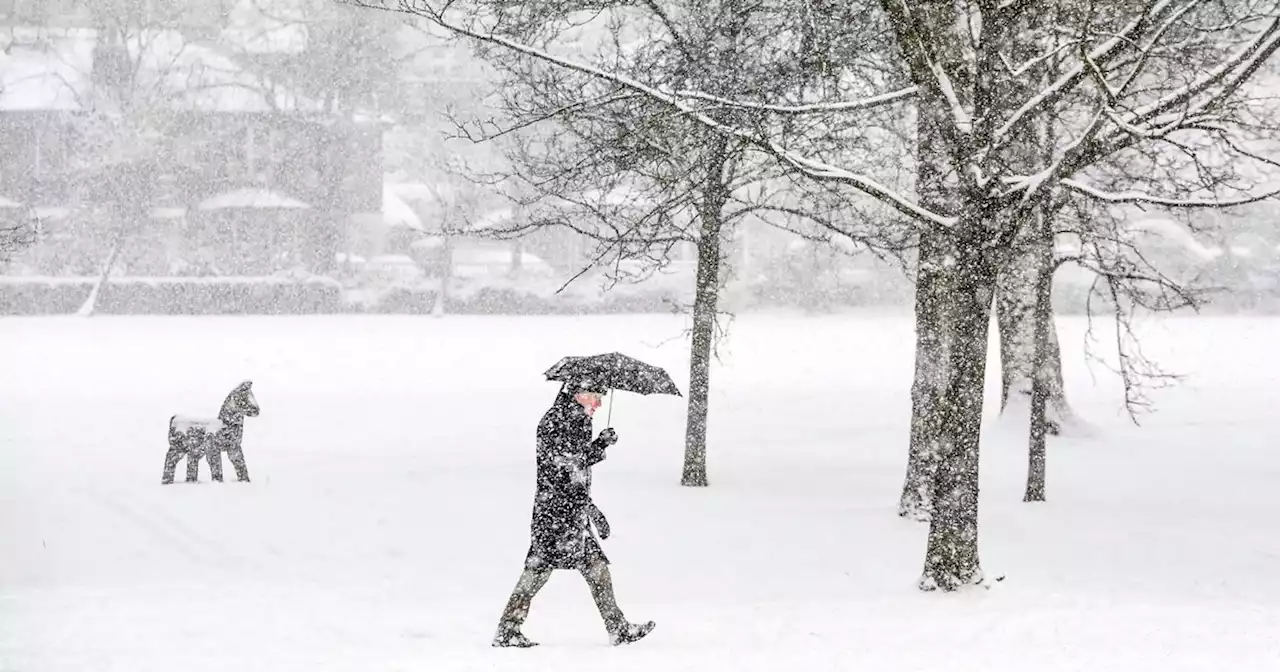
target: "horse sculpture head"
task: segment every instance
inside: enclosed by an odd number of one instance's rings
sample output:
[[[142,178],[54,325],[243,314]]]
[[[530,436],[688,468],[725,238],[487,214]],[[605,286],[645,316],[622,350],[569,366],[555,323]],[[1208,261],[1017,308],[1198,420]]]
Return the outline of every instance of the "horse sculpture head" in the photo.
[[[252,381],[244,381],[234,388],[223,403],[219,417],[224,420],[235,419],[245,416],[253,417],[259,415],[260,409],[252,391]]]

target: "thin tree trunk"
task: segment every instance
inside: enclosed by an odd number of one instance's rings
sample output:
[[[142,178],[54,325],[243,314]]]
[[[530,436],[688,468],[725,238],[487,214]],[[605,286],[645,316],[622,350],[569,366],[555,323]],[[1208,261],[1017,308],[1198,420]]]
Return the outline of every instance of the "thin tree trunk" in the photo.
[[[1037,215],[1033,238],[1032,253],[1036,256],[1038,273],[1033,284],[1035,298],[1033,315],[1034,331],[1033,366],[1027,479],[1024,501],[1031,502],[1045,501],[1046,467],[1046,435],[1052,432],[1051,421],[1047,413],[1055,371],[1060,375],[1060,362],[1053,361],[1052,356],[1057,348],[1051,348],[1052,319],[1053,235],[1051,214],[1043,203]]]
[[[444,233],[441,254],[441,265],[439,287],[433,308],[432,315],[437,318],[445,316],[446,304],[449,298],[450,285],[453,269],[453,245],[452,236]]]
[[[1029,439],[1028,468],[1024,502],[1045,502],[1046,462],[1046,426],[1044,416],[1047,396],[1040,381],[1036,381],[1033,385],[1034,391],[1032,397],[1032,419]]]
[[[703,202],[699,210],[701,228],[698,243],[698,258],[691,344],[688,409],[681,486],[702,487],[708,486],[706,437],[709,406],[710,368],[720,286],[720,268],[722,260],[722,215],[726,197],[723,172],[727,160],[728,140],[720,137],[712,148],[707,180],[704,184]]]
[[[1048,368],[1050,316],[1045,296],[1037,303],[1036,318],[1035,359],[1037,375],[1033,375],[1031,399],[1028,462],[1028,469],[1024,501],[1029,502],[1045,501],[1046,461],[1046,436],[1049,432],[1049,419],[1046,412],[1051,389]],[[1050,284],[1042,280],[1039,285]],[[1036,294],[1048,294],[1039,290]]]
[[[939,411],[943,420],[939,424],[939,459],[933,478],[934,501],[923,573],[919,585],[922,590],[952,590],[982,582],[978,548],[979,459],[990,311],[996,285],[994,264],[987,257],[981,240],[959,239],[951,251],[955,263],[943,270],[953,290],[948,294],[946,341],[946,388]],[[962,227],[982,229],[971,223],[961,223]]]
[[[690,376],[685,447],[681,486],[708,486],[707,469],[706,440],[710,381],[710,367],[717,307],[720,248],[718,235],[706,236],[706,226],[704,223],[704,237],[698,244],[697,286],[693,311],[692,343],[690,361]]]
[[[97,302],[102,290],[108,281],[109,276],[115,264],[123,245],[126,235],[126,224],[122,222],[114,238],[112,246],[107,259],[97,280],[86,299],[78,309],[75,315],[85,317],[91,316],[95,313]]]
[[[1053,214],[1048,203],[1041,203],[1021,237],[1027,244],[1016,245],[1013,257],[1002,273],[998,293],[997,317],[1001,356],[1001,414],[1015,417],[1027,408],[1026,403],[1033,395],[1033,379],[1041,370],[1049,376],[1041,381],[1046,386],[1047,432],[1053,436],[1083,426],[1068,403],[1065,391],[1059,342],[1050,304],[1048,310],[1048,340],[1043,349],[1038,346],[1042,282],[1048,282],[1050,292],[1055,268]],[[1055,157],[1052,148],[1058,145],[1054,119],[1046,118],[1042,122],[1025,126],[1016,132],[1020,142],[1020,157],[1027,162],[1020,168],[1027,175],[1053,164]],[[1017,63],[1036,56],[1038,47],[1031,42],[1015,46]],[[1044,85],[1059,77],[1059,62],[1056,58],[1051,61]],[[1036,24],[1053,25],[1055,18],[1046,13],[1036,17]],[[1056,53],[1059,42],[1055,37],[1052,53]],[[1029,95],[1032,91],[1026,90],[1019,95]]]
[[[1030,423],[1028,442],[1028,469],[1024,502],[1044,502],[1046,496],[1047,434],[1059,435],[1070,418],[1062,383],[1061,358],[1053,323],[1052,300],[1053,275],[1056,269],[1054,254],[1055,233],[1053,223],[1054,213],[1047,199],[1042,199],[1037,207],[1028,255],[1035,270],[1031,283],[1033,299],[1033,339]],[[1048,117],[1043,124],[1035,127],[1043,136],[1037,143],[1043,164],[1053,163],[1057,135],[1054,120]],[[1051,399],[1055,402],[1057,418],[1048,417]],[[1053,60],[1053,77],[1057,76],[1057,61]]]
[[[1046,260],[1037,252],[1029,250],[1017,258],[1000,280],[997,308],[1001,362],[1001,414],[1012,408],[1025,409],[1024,403],[1031,397],[1034,370],[1037,303],[1038,299],[1037,278],[1053,270],[1052,255]],[[1059,343],[1050,305],[1050,320],[1045,364],[1048,369],[1048,433],[1057,435],[1079,425],[1079,420],[1066,398]]]

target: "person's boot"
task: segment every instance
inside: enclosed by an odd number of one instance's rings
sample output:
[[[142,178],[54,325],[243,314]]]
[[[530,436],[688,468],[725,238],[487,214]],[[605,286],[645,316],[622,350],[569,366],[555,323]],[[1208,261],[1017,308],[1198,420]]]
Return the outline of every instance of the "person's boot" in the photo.
[[[524,569],[501,615],[497,632],[492,643],[493,647],[505,647],[528,648],[538,645],[521,634],[520,629],[528,615],[532,599],[546,583],[550,576],[550,570],[536,570]]]
[[[523,648],[530,648],[538,645],[537,643],[530,640],[520,632],[519,628],[516,624],[503,622],[499,627],[492,644],[493,647],[508,648],[506,647]]]
[[[656,624],[653,620],[642,624],[629,623],[625,622],[618,627],[611,627],[609,632],[611,643],[614,646],[633,643],[638,641],[646,636],[655,628]]]

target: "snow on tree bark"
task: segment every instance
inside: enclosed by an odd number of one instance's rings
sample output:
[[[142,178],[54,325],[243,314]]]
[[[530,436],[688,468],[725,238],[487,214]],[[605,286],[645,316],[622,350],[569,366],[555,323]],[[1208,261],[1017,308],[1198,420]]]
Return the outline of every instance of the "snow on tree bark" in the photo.
[[[1033,380],[1031,399],[1031,415],[1028,451],[1028,469],[1024,501],[1029,502],[1038,502],[1045,501],[1047,454],[1046,438],[1049,431],[1047,413],[1046,414],[1049,391],[1045,377],[1039,376]],[[1048,339],[1036,339],[1041,342]]]
[[[1016,271],[1024,271],[1018,279],[1029,279],[1032,299],[1032,356],[1030,362],[1030,421],[1028,441],[1028,469],[1024,502],[1045,501],[1047,434],[1060,434],[1065,423],[1071,419],[1062,382],[1061,358],[1053,322],[1052,290],[1055,270],[1055,211],[1049,198],[1041,196],[1024,232],[1029,244],[1022,256],[1026,262],[1025,269],[1016,263],[1007,265]],[[1035,126],[1036,146],[1045,162],[1052,162],[1054,156],[1052,148],[1056,134],[1056,120],[1050,117]],[[1002,389],[1002,412],[1007,406],[1009,389],[1006,384]],[[1053,419],[1048,414],[1051,400],[1056,410]],[[1049,72],[1056,75],[1059,68],[1053,67]],[[1002,381],[1010,380],[1006,374]]]
[[[949,374],[946,363],[948,330],[946,306],[951,296],[950,277],[945,268],[950,255],[951,237],[935,229],[920,231],[917,241],[917,264],[915,296],[916,345],[914,375],[911,391],[912,417],[909,436],[908,462],[899,504],[899,516],[922,521],[929,521],[933,504],[933,480],[939,457],[942,394]],[[917,191],[923,206],[943,212],[949,211],[945,181],[946,156],[941,153],[941,140],[937,135],[937,119],[922,105],[917,116],[917,153],[921,157],[917,164]]]
[[[107,211],[117,223],[110,250],[97,280],[86,299],[76,312],[77,316],[91,317],[96,311],[98,300],[121,253],[138,223],[149,215],[148,205],[152,198],[153,183],[145,177],[148,164],[122,162],[111,167],[109,177],[102,181],[109,198]]]
[[[950,257],[941,270],[949,287],[949,300],[945,307],[946,385],[938,411],[938,460],[932,479],[933,509],[931,514],[924,569],[918,585],[923,590],[952,590],[982,582],[982,573],[978,549],[979,458],[987,350],[987,336],[991,305],[996,287],[996,266],[984,244],[955,234],[951,239]]]
[[[1001,414],[1012,408],[1025,409],[1032,393],[1035,328],[1036,296],[1035,278],[1045,271],[1033,259],[1034,255],[1029,252],[1017,256],[1000,279],[997,298],[997,310],[1001,363]],[[1049,375],[1047,382],[1049,390],[1048,416],[1050,435],[1056,435],[1069,431],[1078,424],[1078,420],[1066,397],[1060,350],[1056,327],[1051,317],[1045,366]]]
[[[937,469],[941,398],[946,379],[946,317],[940,310],[947,295],[946,274],[941,270],[946,248],[939,234],[925,234],[920,237],[915,295],[916,336],[915,369],[911,392],[912,410],[907,468],[899,504],[899,516],[922,521],[929,520],[933,502],[932,490],[934,473]]]
[[[1061,391],[1061,370],[1056,343],[1051,338],[1054,332],[1051,296],[1054,265],[1052,218],[1046,207],[1042,206],[1034,224],[1030,256],[1034,256],[1037,273],[1032,284],[1034,299],[1032,315],[1033,335],[1029,444],[1028,449],[1028,470],[1024,502],[1045,501],[1046,469],[1046,442],[1048,434],[1056,434],[1048,413],[1052,396]]]
[[[996,307],[1001,359],[1001,414],[1007,417],[1017,417],[1026,412],[1031,398],[1036,357],[1036,320],[1040,281],[1051,282],[1055,267],[1053,215],[1047,202],[1042,202],[1033,214],[1029,214],[1021,221],[1008,222],[1020,230],[999,278]],[[1056,121],[1051,113],[1040,119],[1009,130],[1013,141],[1009,152],[1011,161],[1022,174],[1033,174],[1042,166],[1053,164]],[[1044,365],[1052,368],[1049,393],[1051,397],[1048,431],[1056,436],[1075,419],[1066,399],[1055,326],[1050,351]],[[1037,78],[1020,80],[1015,83],[1019,100],[1028,98],[1061,76],[1061,56],[1054,56]],[[1062,47],[1060,37],[1054,36],[1048,45],[1042,40],[1015,41],[1010,47],[1015,62],[1028,62],[1047,50],[1058,54]],[[1030,20],[1038,34],[1055,19],[1047,13]]]
[[[700,241],[693,319],[689,391],[685,445],[681,485],[699,487],[708,486],[706,437],[709,406],[710,370],[718,294],[719,243],[714,235]]]
[[[113,239],[113,243],[98,279],[93,286],[89,294],[76,312],[76,316],[87,317],[95,314],[98,300],[120,253],[125,239],[125,226],[121,225]]]
[[[722,136],[716,138],[709,154],[710,158],[702,203],[698,210],[701,228],[697,243],[698,256],[691,342],[689,395],[684,458],[681,486],[702,487],[708,486],[706,437],[709,406],[710,369],[720,287],[722,216],[728,194],[725,189],[724,170],[728,160],[729,140]]]

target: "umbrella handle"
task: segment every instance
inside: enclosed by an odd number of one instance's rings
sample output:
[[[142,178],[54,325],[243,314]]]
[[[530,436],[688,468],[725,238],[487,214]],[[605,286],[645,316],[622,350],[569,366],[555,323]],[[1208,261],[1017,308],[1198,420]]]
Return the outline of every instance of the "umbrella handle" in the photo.
[[[611,419],[614,395],[610,394],[609,405],[607,415],[606,428],[611,426]]]

